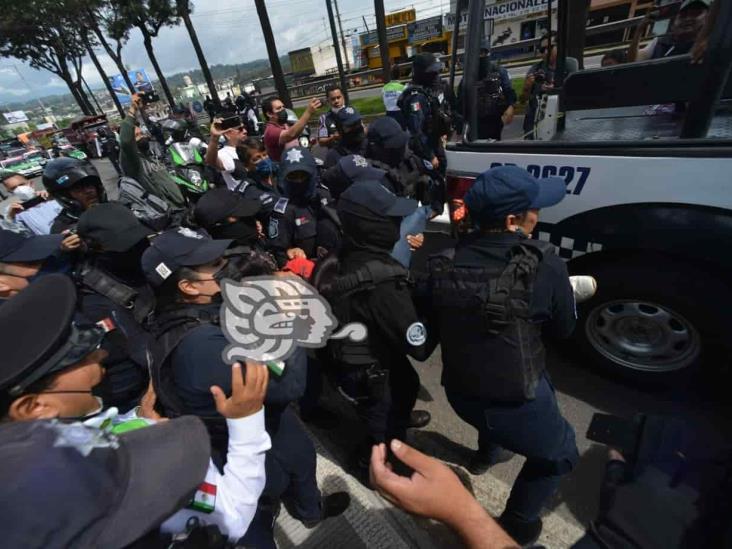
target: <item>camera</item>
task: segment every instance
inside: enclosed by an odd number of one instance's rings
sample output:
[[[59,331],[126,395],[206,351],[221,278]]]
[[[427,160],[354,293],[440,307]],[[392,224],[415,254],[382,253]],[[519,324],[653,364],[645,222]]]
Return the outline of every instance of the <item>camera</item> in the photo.
[[[139,92],[139,96],[140,96],[144,105],[159,101],[160,99],[159,95],[154,92]]]

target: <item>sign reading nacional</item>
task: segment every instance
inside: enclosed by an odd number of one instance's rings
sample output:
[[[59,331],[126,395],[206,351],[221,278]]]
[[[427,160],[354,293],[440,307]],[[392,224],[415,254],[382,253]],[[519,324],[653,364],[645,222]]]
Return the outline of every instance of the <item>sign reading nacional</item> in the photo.
[[[486,5],[484,13],[484,19],[492,19],[496,21],[511,19],[536,13],[546,12],[548,7],[548,0],[508,0]],[[446,16],[445,26],[449,29],[454,28],[454,14],[451,13]],[[467,12],[463,12],[461,16],[460,27],[463,29],[467,22]]]

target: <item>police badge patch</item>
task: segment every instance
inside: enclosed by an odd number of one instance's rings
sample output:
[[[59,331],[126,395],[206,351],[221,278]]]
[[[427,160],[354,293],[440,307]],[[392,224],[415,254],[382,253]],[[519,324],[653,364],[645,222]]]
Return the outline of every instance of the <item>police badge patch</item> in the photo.
[[[268,234],[269,238],[273,239],[278,237],[279,231],[279,220],[274,218],[270,218],[268,229]]]
[[[408,327],[406,333],[406,337],[407,341],[410,345],[415,347],[423,345],[426,341],[426,329],[423,323],[419,322],[415,322]]]

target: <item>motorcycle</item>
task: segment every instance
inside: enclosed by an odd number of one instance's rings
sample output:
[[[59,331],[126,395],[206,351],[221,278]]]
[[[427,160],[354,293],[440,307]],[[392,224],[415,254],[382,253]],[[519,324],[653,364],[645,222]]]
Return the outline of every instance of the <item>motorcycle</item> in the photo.
[[[207,178],[203,157],[200,151],[205,150],[205,145],[199,138],[190,137],[185,123],[177,120],[167,120],[161,124],[163,131],[169,135],[165,141],[165,147],[167,152],[166,161],[169,171],[176,182],[190,201],[195,202],[209,189],[209,182]]]

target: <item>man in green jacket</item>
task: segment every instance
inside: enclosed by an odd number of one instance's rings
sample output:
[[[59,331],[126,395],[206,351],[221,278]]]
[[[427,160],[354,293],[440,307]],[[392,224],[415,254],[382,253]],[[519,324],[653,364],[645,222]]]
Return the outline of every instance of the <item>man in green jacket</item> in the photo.
[[[127,115],[120,125],[120,164],[124,175],[132,178],[139,182],[148,192],[166,201],[174,208],[181,208],[186,206],[186,201],[180,189],[167,170],[165,165],[149,156],[149,138],[136,125],[136,114],[143,111],[142,99],[138,94],[134,94]]]

